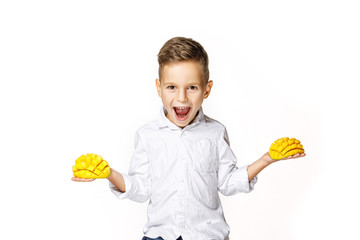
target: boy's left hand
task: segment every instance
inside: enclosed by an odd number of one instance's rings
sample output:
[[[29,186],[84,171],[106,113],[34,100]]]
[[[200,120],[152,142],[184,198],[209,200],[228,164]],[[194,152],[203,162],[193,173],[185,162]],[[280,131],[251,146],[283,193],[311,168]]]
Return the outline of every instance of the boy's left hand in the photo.
[[[267,154],[264,154],[262,158],[269,163],[273,163],[281,160],[296,159],[295,158],[305,157],[307,155],[304,153],[298,153],[294,155],[288,156],[288,157],[277,160],[271,158],[269,154],[269,152],[265,153]]]
[[[81,178],[76,177],[72,177],[71,179],[72,181],[81,182],[91,182],[95,180],[96,179]]]
[[[251,182],[253,178],[257,175],[266,167],[272,163],[277,162],[281,160],[285,160],[298,158],[303,157],[307,154],[303,153],[299,153],[277,160],[271,158],[268,152],[267,152],[259,159],[253,163],[248,166],[247,170],[248,174],[248,178],[249,182]]]
[[[304,153],[298,153],[294,155],[292,155],[290,156],[279,160],[286,160],[296,158],[304,157],[307,155]]]

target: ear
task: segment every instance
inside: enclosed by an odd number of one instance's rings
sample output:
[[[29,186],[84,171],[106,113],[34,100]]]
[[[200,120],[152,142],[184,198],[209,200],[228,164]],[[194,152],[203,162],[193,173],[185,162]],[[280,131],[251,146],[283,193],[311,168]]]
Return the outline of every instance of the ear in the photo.
[[[205,99],[209,96],[213,85],[213,81],[211,80],[209,81],[208,82],[205,89],[204,95],[204,99]]]
[[[161,97],[161,84],[159,79],[156,79],[156,86],[159,97]]]

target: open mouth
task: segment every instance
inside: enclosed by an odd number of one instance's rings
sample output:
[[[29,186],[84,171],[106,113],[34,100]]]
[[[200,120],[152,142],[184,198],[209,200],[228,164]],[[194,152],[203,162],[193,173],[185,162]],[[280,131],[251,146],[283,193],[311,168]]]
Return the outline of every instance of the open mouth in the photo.
[[[186,120],[190,112],[191,107],[174,107],[175,115],[177,119],[177,120],[182,121]]]

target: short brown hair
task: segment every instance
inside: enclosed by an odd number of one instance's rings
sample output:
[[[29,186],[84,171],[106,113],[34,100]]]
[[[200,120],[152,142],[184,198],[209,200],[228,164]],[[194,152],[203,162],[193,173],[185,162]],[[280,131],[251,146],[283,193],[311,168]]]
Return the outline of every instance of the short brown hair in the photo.
[[[161,80],[161,74],[163,69],[166,64],[175,63],[186,61],[192,61],[198,63],[202,69],[203,76],[206,84],[208,83],[209,79],[209,75],[208,62],[209,62],[207,53],[200,43],[190,38],[180,37],[174,37],[166,42],[160,50],[158,55],[159,71],[159,77]]]

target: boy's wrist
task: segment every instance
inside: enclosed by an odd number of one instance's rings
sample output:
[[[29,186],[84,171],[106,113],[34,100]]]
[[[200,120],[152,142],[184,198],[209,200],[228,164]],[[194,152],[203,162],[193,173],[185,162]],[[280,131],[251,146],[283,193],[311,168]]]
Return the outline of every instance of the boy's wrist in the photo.
[[[115,170],[111,168],[110,169],[110,174],[107,178],[110,182],[118,188],[121,192],[125,192],[126,190],[125,185],[125,181],[123,175]]]
[[[107,178],[109,181],[111,178],[113,173],[113,169],[111,167],[110,169],[110,174]]]
[[[268,152],[264,154],[261,158],[262,161],[268,165],[269,165],[277,161],[277,160],[272,159],[269,154]]]

